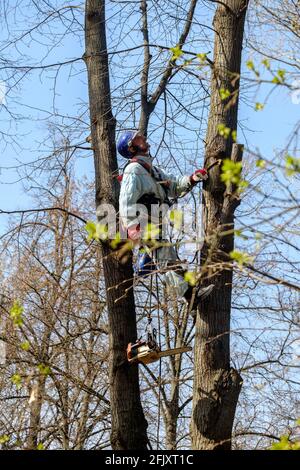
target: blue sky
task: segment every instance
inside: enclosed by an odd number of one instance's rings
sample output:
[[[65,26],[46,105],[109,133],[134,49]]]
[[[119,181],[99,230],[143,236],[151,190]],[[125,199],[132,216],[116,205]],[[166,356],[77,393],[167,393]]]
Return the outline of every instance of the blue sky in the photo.
[[[293,103],[290,90],[284,87],[277,86],[266,103],[265,108],[261,111],[256,111],[241,103],[239,114],[239,119],[242,125],[246,125],[249,130],[245,132],[248,140],[249,138],[249,147],[253,148],[257,147],[266,157],[271,158],[275,151],[285,146],[288,138],[292,132],[296,123],[300,116],[300,104]],[[263,103],[271,87],[275,86],[263,85],[257,97],[257,101]],[[241,138],[241,131],[238,136]]]

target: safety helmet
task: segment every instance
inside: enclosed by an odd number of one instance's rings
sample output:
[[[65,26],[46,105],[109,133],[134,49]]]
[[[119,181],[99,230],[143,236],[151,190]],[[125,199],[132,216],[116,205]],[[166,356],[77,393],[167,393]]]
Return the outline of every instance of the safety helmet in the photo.
[[[137,132],[138,131],[125,131],[121,136],[118,142],[117,147],[118,152],[125,158],[130,158],[134,155],[133,154],[129,149],[130,146],[134,137],[136,136]]]

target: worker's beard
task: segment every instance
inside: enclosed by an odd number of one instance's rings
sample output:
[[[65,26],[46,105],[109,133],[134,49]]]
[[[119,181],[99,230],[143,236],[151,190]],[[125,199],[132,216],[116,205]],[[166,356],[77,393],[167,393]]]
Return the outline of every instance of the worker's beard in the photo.
[[[139,146],[135,146],[135,151],[136,149],[135,155],[145,156],[146,157],[152,160],[153,158],[150,153],[150,144],[147,149],[147,150],[144,149]]]

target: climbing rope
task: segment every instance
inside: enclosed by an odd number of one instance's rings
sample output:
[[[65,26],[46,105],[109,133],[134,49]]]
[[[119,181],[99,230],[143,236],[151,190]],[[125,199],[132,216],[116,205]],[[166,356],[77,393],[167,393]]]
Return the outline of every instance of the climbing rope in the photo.
[[[159,350],[161,350],[161,330],[159,310],[160,310],[160,302],[158,278],[158,272],[150,275],[150,288],[149,309],[147,315],[147,324],[146,329],[147,337],[147,341],[150,347],[155,347],[159,346]],[[157,379],[158,391],[158,404],[157,427],[157,440],[156,449],[159,450],[160,421],[161,419],[161,379],[162,363],[160,357],[159,362],[159,370]],[[157,312],[158,336],[156,329],[152,325],[152,296],[154,291],[153,286],[153,278],[155,274],[156,294],[157,308]],[[157,341],[157,335],[158,337],[158,344]]]
[[[152,323],[152,303],[153,283],[153,275],[151,275],[150,278],[150,294],[149,305],[149,309],[147,313],[147,325],[146,327],[147,341],[150,347],[156,347],[157,341],[157,332],[155,328],[153,328]]]
[[[159,450],[159,436],[160,432],[161,406],[161,380],[162,364],[162,360],[160,357],[159,362],[159,370],[157,384],[158,382],[158,408],[157,429],[157,450]],[[159,348],[161,351],[161,336],[160,317],[159,313],[160,307],[160,301],[158,279],[158,275],[157,271],[155,275],[156,279],[156,293],[157,301],[158,323],[158,328]]]

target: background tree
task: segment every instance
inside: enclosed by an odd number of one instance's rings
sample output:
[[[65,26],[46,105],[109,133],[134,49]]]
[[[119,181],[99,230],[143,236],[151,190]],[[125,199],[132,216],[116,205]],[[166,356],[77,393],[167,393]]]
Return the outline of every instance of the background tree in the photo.
[[[98,246],[87,241],[82,229],[83,222],[68,213],[78,213],[79,206],[89,204],[86,192],[86,181],[75,183],[67,153],[57,155],[56,166],[35,191],[35,200],[50,208],[56,207],[61,208],[14,216],[11,221],[9,231],[2,239],[1,253],[7,261],[6,276],[2,281],[1,316],[2,320],[1,339],[6,346],[6,354],[1,363],[1,413],[0,434],[7,449],[27,448],[70,449],[99,448],[108,446],[109,412],[107,356],[106,339],[108,334],[107,317],[105,307],[103,277]]]

